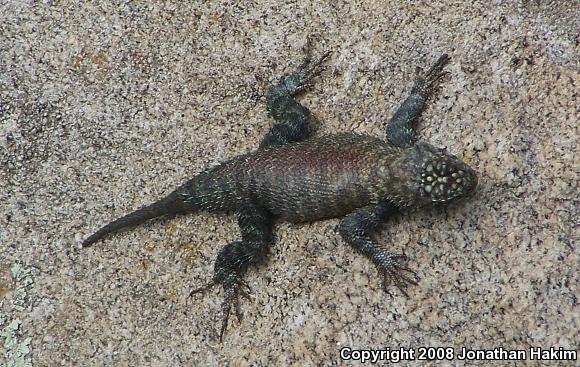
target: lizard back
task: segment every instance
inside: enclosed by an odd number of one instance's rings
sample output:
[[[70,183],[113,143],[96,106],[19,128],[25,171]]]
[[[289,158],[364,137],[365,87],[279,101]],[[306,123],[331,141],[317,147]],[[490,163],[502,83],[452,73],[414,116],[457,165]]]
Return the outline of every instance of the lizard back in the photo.
[[[357,208],[378,200],[380,195],[380,187],[388,178],[387,168],[394,160],[399,149],[379,139],[370,136],[345,133],[314,138],[302,142],[260,150],[232,159],[210,170],[211,176],[220,178],[217,186],[235,195],[252,198],[256,203],[282,219],[294,222],[301,222],[341,216]]]

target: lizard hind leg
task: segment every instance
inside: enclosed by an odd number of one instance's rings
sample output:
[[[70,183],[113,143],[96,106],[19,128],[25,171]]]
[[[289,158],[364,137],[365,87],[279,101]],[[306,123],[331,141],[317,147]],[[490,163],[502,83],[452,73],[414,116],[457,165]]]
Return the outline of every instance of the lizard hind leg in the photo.
[[[241,279],[249,266],[256,264],[264,259],[273,240],[272,228],[273,224],[271,215],[266,211],[252,204],[245,204],[237,211],[236,215],[242,236],[242,240],[230,242],[221,249],[214,264],[214,273],[212,281],[204,286],[192,291],[190,295],[206,291],[218,284],[224,289],[224,300],[222,304],[222,326],[220,332],[220,343],[222,340],[233,308],[239,321],[241,320],[241,313],[239,303],[239,295],[249,299],[249,286]]]
[[[275,118],[275,123],[260,143],[260,148],[281,145],[302,140],[307,137],[308,132],[307,126],[310,120],[310,113],[309,109],[298,102],[294,96],[310,86],[311,80],[322,71],[321,64],[330,56],[330,51],[326,52],[317,61],[312,61],[310,50],[310,40],[308,40],[305,50],[306,56],[304,61],[300,66],[297,71],[281,79],[279,83],[269,89],[266,95],[267,105],[267,110]]]

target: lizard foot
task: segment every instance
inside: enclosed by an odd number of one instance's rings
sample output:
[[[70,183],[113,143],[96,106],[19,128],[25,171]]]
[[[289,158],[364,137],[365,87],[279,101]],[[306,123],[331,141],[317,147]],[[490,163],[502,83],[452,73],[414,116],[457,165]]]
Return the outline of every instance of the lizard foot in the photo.
[[[222,304],[222,311],[223,315],[222,322],[222,326],[220,332],[220,342],[222,342],[223,336],[227,327],[228,322],[231,311],[233,306],[237,318],[239,323],[241,321],[242,315],[240,308],[238,294],[251,301],[249,294],[250,289],[248,285],[240,280],[235,284],[230,287],[225,288],[225,298]]]
[[[328,58],[332,51],[328,51],[315,61],[312,60],[310,48],[310,40],[308,40],[305,49],[305,56],[304,60],[298,68],[298,70],[288,76],[282,78],[279,85],[285,92],[291,95],[294,95],[312,86],[311,80],[319,74],[323,70],[322,63]]]
[[[222,326],[220,330],[220,343],[222,342],[224,334],[226,330],[230,315],[232,310],[232,305],[238,321],[241,321],[242,315],[239,303],[239,295],[251,301],[249,294],[250,288],[245,281],[238,279],[234,282],[228,282],[227,286],[223,285],[225,292],[224,300],[222,304]],[[190,292],[190,297],[197,293],[203,293],[219,283],[218,281],[213,281],[205,285]]]
[[[312,50],[312,42],[311,37],[308,37],[305,45],[303,51],[305,55],[304,59],[300,66],[295,74],[300,75],[301,81],[301,85],[297,91],[311,87],[310,81],[325,69],[321,66],[323,62],[327,59],[332,52],[331,50],[327,51],[317,60],[313,62],[311,48]]]
[[[390,294],[388,287],[390,285],[394,285],[408,298],[408,293],[406,292],[406,288],[409,284],[414,285],[418,285],[419,278],[416,272],[407,267],[402,265],[402,263],[408,260],[405,254],[389,254],[387,253],[381,258],[377,264],[383,278],[382,285],[385,291]],[[403,273],[408,273],[413,276],[411,277]]]
[[[418,76],[412,89],[411,94],[416,93],[421,95],[426,98],[432,94],[437,88],[441,80],[447,73],[442,70],[450,60],[450,58],[447,54],[443,54],[431,68],[423,76],[419,76],[423,73],[420,67],[417,68],[416,73]]]

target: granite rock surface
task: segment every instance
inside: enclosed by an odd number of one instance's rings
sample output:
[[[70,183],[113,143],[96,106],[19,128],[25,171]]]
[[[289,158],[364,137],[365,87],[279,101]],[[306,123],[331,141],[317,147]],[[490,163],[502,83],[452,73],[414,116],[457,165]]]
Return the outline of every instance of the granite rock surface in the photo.
[[[446,347],[478,349],[579,348],[578,176],[580,171],[578,99],[580,6],[575,1],[364,1],[102,1],[96,2],[7,0],[0,3],[0,333],[0,363],[31,363],[35,366],[342,365],[340,349]],[[427,67],[445,51],[452,57],[445,82],[422,118],[421,137],[462,157],[480,173],[480,188],[474,198],[449,209],[406,213],[387,224],[379,239],[389,248],[407,253],[422,279],[406,299],[394,289],[391,296],[382,292],[375,267],[340,240],[334,220],[302,225],[280,224],[268,263],[247,273],[253,301],[242,300],[243,321],[232,320],[223,344],[218,343],[222,295],[215,292],[188,298],[189,291],[209,280],[219,247],[239,236],[233,217],[200,214],[153,222],[110,238],[89,249],[79,249],[80,241],[106,222],[161,197],[194,174],[231,156],[255,149],[272,122],[265,112],[263,95],[268,86],[300,63],[308,36],[313,37],[314,55],[333,49],[325,71],[302,99],[316,117],[315,134],[350,131],[383,136],[383,125],[409,91],[417,66]]]

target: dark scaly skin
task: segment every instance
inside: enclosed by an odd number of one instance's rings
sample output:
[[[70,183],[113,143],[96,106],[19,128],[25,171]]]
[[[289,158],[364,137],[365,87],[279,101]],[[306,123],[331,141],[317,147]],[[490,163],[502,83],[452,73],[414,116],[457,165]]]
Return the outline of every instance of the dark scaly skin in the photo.
[[[268,110],[275,120],[274,125],[263,139],[258,150],[229,160],[196,176],[159,201],[110,223],[85,240],[82,245],[88,246],[109,234],[155,217],[200,211],[217,212],[235,212],[241,232],[241,239],[225,245],[220,251],[215,262],[213,279],[209,284],[193,291],[192,294],[204,291],[216,284],[222,285],[225,293],[220,341],[224,334],[232,307],[240,319],[239,295],[248,297],[243,277],[246,270],[264,258],[274,240],[273,227],[275,221],[307,222],[343,216],[338,231],[347,243],[370,259],[378,268],[385,291],[391,282],[405,295],[407,284],[416,284],[418,278],[412,270],[404,266],[406,256],[389,252],[372,238],[386,220],[401,210],[429,205],[443,205],[471,194],[477,185],[477,174],[466,164],[454,156],[423,142],[416,142],[415,126],[427,100],[437,87],[449,58],[444,54],[425,75],[417,79],[408,98],[404,101],[386,127],[386,142],[374,137],[346,133],[306,139],[310,112],[294,98],[318,72],[320,63],[327,57],[328,53],[315,63],[311,63],[309,56],[298,71],[282,79],[279,84],[271,88],[266,97]]]

